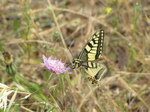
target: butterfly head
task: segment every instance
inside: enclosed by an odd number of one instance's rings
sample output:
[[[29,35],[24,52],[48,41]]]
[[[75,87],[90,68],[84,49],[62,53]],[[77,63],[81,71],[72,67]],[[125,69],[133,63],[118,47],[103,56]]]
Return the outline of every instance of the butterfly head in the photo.
[[[81,62],[82,61],[78,59],[74,59],[72,62],[72,69],[74,69],[80,67]]]

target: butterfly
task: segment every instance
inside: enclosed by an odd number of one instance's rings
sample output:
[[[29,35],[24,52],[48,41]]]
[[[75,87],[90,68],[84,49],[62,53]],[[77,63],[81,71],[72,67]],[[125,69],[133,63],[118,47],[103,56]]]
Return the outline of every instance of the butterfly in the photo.
[[[96,32],[95,32],[90,39],[85,45],[82,50],[79,54],[77,58],[72,61],[72,67],[73,69],[80,68],[80,71],[83,73],[88,75],[88,79],[93,83],[91,84],[98,84],[98,83],[102,78],[106,74],[107,70],[106,66],[103,64],[96,61],[101,57],[103,48],[104,38],[104,30],[100,30]]]

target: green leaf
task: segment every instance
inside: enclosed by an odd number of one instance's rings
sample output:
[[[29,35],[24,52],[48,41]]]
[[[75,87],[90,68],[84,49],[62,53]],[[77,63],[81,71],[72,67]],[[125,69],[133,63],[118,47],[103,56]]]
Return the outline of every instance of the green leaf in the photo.
[[[13,28],[15,32],[19,29],[20,25],[19,21],[18,20],[14,20],[14,23]]]

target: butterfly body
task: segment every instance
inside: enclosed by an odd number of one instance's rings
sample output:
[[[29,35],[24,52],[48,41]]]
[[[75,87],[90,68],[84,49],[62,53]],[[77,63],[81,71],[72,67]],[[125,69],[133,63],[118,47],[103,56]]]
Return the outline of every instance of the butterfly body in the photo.
[[[93,34],[93,35],[87,43],[79,54],[77,58],[72,61],[72,68],[74,69],[79,68],[87,74],[89,74],[89,80],[93,82],[91,83],[98,83],[98,82],[101,78],[103,74],[104,76],[107,71],[107,69],[103,64],[96,62],[97,58],[98,60],[102,54],[104,38],[104,31],[102,30],[100,30]]]

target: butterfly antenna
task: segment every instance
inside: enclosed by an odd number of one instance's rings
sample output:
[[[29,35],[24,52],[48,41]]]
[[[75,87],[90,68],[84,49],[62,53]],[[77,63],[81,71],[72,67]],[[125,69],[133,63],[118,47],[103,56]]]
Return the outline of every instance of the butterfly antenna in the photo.
[[[73,40],[70,45],[69,47],[69,51],[71,54],[72,58],[74,58],[72,50],[71,51],[71,46],[73,46],[74,42],[74,40]]]

